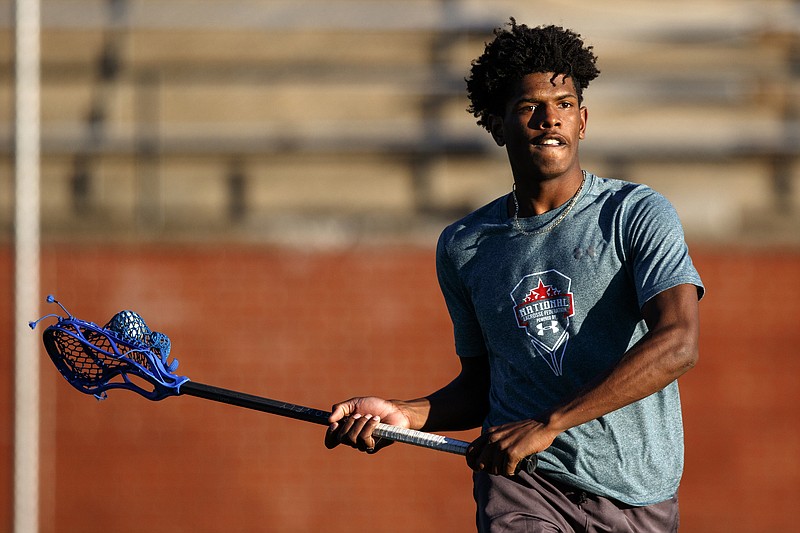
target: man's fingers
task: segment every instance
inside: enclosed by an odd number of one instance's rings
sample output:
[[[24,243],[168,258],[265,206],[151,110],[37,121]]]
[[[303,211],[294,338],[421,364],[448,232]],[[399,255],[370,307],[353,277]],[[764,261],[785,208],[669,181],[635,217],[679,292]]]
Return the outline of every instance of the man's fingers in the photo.
[[[483,466],[480,462],[480,458],[485,448],[487,437],[483,435],[473,441],[468,447],[466,453],[467,464],[472,470],[477,471],[482,470]]]
[[[393,443],[390,439],[383,439],[372,435],[376,428],[381,422],[381,418],[385,413],[397,423],[398,420],[403,428],[408,426],[401,413],[388,401],[372,397],[358,397],[333,405],[331,410],[331,414],[328,420],[329,424],[325,436],[325,446],[330,449],[342,444],[367,452],[373,453]]]
[[[473,471],[482,471],[494,475],[502,475],[511,476],[515,475],[518,462],[510,451],[505,449],[497,442],[493,441],[492,434],[488,433],[479,437],[468,446],[466,453],[467,464]]]
[[[352,428],[354,421],[354,417],[347,417],[338,422],[334,422],[329,425],[325,438],[325,445],[330,449],[334,448],[340,444],[346,444],[354,447],[354,442],[349,441],[349,434]]]
[[[504,471],[501,473],[508,477],[512,477],[516,474],[517,466],[519,462],[510,457],[508,457],[505,464]]]
[[[328,420],[332,424],[338,422],[346,417],[354,410],[354,406],[352,404],[350,399],[348,401],[337,404],[332,407],[331,414]]]
[[[353,445],[358,445],[358,438],[365,424],[368,420],[360,414],[355,414],[347,419],[348,428],[346,431],[346,441]]]
[[[324,441],[326,448],[330,449],[334,448],[340,444],[340,440],[337,431],[339,424],[335,422],[328,427],[326,432]]]
[[[362,416],[357,414],[352,417],[353,422],[348,432],[348,437],[355,447],[361,451],[374,451],[376,442],[372,434],[378,423],[372,415],[366,415]]]
[[[497,474],[497,465],[496,463],[497,459],[496,455],[493,451],[492,447],[486,445],[482,450],[476,461],[478,469],[486,472],[490,474]]]
[[[377,441],[373,435],[374,430],[380,422],[380,417],[368,415],[366,415],[367,420],[364,425],[361,432],[361,436],[364,443],[364,451],[371,453],[377,452]]]
[[[331,423],[326,431],[325,440],[326,447],[330,449],[334,448],[340,444],[344,444],[365,451],[373,452],[385,446],[385,443],[379,444],[380,439],[376,439],[372,434],[375,429],[380,422],[380,418],[369,415],[356,414],[342,419],[338,422]]]

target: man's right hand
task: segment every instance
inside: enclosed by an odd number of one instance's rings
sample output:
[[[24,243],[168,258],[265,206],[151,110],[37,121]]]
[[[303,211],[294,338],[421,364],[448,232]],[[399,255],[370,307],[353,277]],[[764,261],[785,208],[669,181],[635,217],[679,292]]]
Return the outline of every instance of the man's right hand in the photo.
[[[356,397],[334,405],[329,420],[330,424],[325,437],[325,444],[327,448],[332,449],[340,444],[344,444],[368,453],[374,453],[393,442],[389,440],[375,439],[372,434],[376,426],[381,422],[405,428],[409,428],[411,424],[408,416],[398,407],[397,403],[375,397]]]

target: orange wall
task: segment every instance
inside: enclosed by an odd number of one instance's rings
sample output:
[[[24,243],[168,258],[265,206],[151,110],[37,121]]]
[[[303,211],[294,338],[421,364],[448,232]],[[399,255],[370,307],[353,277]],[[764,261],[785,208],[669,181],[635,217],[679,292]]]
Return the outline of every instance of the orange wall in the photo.
[[[339,252],[316,253],[253,247],[80,246],[45,246],[41,294],[54,293],[75,316],[103,324],[119,309],[136,309],[153,329],[168,333],[181,365],[178,370],[196,381],[319,408],[354,394],[371,393],[393,397],[419,396],[447,382],[457,371],[449,323],[435,280],[432,250],[413,248],[362,248]],[[42,349],[42,447],[42,532],[235,531],[354,531],[365,520],[370,531],[470,531],[473,523],[470,474],[461,457],[400,445],[370,457],[347,449],[326,451],[321,427],[190,397],[170,398],[156,404],[127,391],[112,391],[104,403],[76,392],[58,375]],[[681,492],[683,533],[786,531],[795,525],[790,513],[800,483],[799,362],[796,356],[800,337],[800,253],[762,250],[739,251],[695,249],[692,254],[709,290],[702,307],[701,362],[681,380],[687,432],[687,468]],[[10,530],[12,389],[11,296],[0,301],[0,398],[0,531]],[[0,249],[0,286],[11,288],[12,257],[8,247]],[[454,435],[469,441],[474,432]],[[43,305],[42,313],[57,309]]]

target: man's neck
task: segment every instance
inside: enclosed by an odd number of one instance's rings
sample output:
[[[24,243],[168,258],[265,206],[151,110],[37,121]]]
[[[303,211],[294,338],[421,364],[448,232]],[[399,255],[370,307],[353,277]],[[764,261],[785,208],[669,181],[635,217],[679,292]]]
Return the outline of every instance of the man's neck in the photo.
[[[578,191],[584,179],[584,173],[579,169],[578,172],[565,175],[556,178],[515,180],[515,193],[519,207],[518,217],[523,218],[546,213],[567,203]],[[509,216],[514,216],[516,209],[512,201],[509,206]]]

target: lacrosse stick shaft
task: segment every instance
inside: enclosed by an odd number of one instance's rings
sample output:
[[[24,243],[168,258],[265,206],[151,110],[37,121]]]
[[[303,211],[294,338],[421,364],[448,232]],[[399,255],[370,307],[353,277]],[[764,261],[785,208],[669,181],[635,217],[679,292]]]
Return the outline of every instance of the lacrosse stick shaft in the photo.
[[[187,377],[174,374],[177,360],[168,363],[171,344],[167,335],[149,329],[140,315],[130,310],[119,311],[105,327],[74,318],[52,295],[46,301],[57,304],[68,314],[66,318],[51,314],[29,323],[32,330],[44,318],[52,317],[58,319],[57,323],[48,327],[43,334],[45,349],[61,374],[79,391],[104,399],[107,390],[121,388],[136,392],[153,401],[176,395],[189,395],[326,426],[331,413],[319,410],[190,381]],[[465,456],[470,443],[439,435],[378,423],[373,434],[381,438]],[[536,467],[536,455],[522,459],[516,471],[524,469],[531,474]],[[131,380],[130,375],[144,381]]]
[[[331,413],[311,408],[252,395],[195,382],[189,381],[181,385],[179,395],[188,395],[295,419],[322,425],[329,425],[328,419]],[[469,443],[440,435],[413,430],[385,424],[378,424],[374,432],[376,436],[404,443],[465,456]]]
[[[330,412],[320,410],[208,385],[192,381],[187,381],[181,385],[178,394],[193,396],[281,416],[327,426]],[[379,437],[403,443],[465,456],[469,445],[467,442],[439,435],[381,423],[377,425],[373,434]],[[531,475],[539,463],[535,454],[522,459],[516,468],[517,473],[523,470]]]

